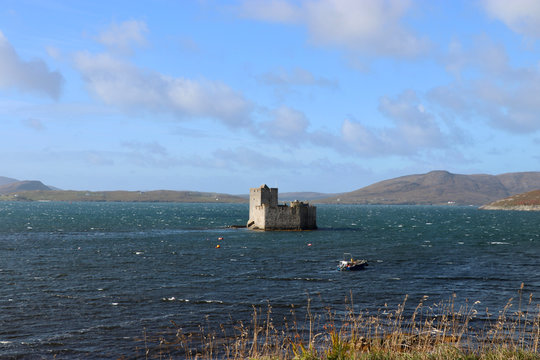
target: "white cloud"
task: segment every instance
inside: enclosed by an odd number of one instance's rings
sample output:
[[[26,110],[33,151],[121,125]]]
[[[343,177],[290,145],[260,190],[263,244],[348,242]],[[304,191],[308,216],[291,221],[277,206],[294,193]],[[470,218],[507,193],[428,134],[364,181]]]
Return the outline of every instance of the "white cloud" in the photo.
[[[253,18],[259,20],[275,22],[294,22],[298,20],[299,14],[299,9],[285,0],[244,0],[240,9],[240,15],[244,17]]]
[[[209,80],[198,81],[182,78],[175,78],[151,71],[139,68],[128,62],[119,59],[109,54],[99,54],[95,55],[85,52],[75,54],[75,64],[81,73],[90,90],[105,103],[122,108],[129,111],[142,110],[172,113],[180,117],[208,117],[220,120],[227,126],[236,127],[250,125],[251,104],[242,95],[223,83]]]
[[[133,51],[133,46],[142,46],[146,45],[146,41],[145,34],[148,30],[146,25],[143,21],[129,20],[130,21],[125,21],[119,24],[113,23],[97,37],[97,41],[105,46],[110,50],[114,52],[118,52],[122,54],[129,54]]]
[[[514,0],[510,1],[506,0],[482,0],[482,4],[489,15],[500,20],[514,32],[533,38],[540,39],[540,2],[537,0]]]
[[[270,121],[262,123],[261,126],[265,133],[271,136],[272,138],[290,141],[299,142],[305,139],[307,126],[309,126],[309,122],[304,113],[288,107],[283,106],[273,111],[273,119]]]
[[[341,131],[344,141],[357,153],[367,156],[387,155],[387,150],[384,146],[384,142],[377,135],[374,131],[369,129],[359,122],[353,120],[345,119],[342,125]]]
[[[289,71],[283,68],[280,68],[274,71],[262,74],[259,78],[260,81],[268,85],[281,87],[300,86],[314,86],[334,88],[338,86],[337,81],[321,77],[317,78],[309,71],[299,67],[297,67]]]
[[[344,141],[354,150],[363,155],[371,156],[404,155],[416,154],[424,149],[443,148],[448,146],[448,136],[443,133],[433,115],[426,111],[425,107],[420,103],[413,91],[406,91],[395,99],[384,97],[380,99],[379,110],[394,122],[393,127],[375,129],[366,127],[359,122],[347,119],[343,123],[341,131]]]
[[[426,51],[429,45],[426,39],[420,38],[402,24],[402,20],[411,6],[411,2],[406,0],[319,0],[315,1],[302,1],[297,5],[284,1],[259,1],[255,3],[246,0],[240,8],[240,15],[260,20],[276,22],[283,22],[300,24],[308,28],[313,43],[321,45],[340,46],[354,52],[359,52],[366,55],[399,56],[415,56]]]
[[[477,117],[483,118],[492,126],[512,133],[527,133],[540,130],[540,104],[537,99],[540,92],[540,69],[534,66],[524,67],[513,67],[504,48],[491,42],[487,39],[482,38],[473,43],[474,50],[460,49],[460,56],[451,55],[449,63],[459,64],[455,66],[451,65],[452,72],[456,77],[456,81],[448,85],[437,87],[428,92],[428,98],[456,116],[468,120]]]
[[[205,162],[206,164],[213,163],[216,167],[221,168],[234,169],[241,168],[254,169],[259,168],[263,171],[276,168],[280,169],[287,168],[293,168],[297,164],[289,158],[285,160],[277,157],[269,156],[256,150],[243,147],[239,147],[234,149],[220,149],[215,151],[212,158]],[[264,166],[261,168],[261,163]]]
[[[50,71],[44,61],[37,59],[30,61],[25,61],[20,58],[13,47],[0,30],[0,88],[5,88],[7,89],[14,88],[24,92],[30,92],[37,93],[48,96],[54,99],[58,99],[60,95],[62,85],[64,80],[60,72]]]

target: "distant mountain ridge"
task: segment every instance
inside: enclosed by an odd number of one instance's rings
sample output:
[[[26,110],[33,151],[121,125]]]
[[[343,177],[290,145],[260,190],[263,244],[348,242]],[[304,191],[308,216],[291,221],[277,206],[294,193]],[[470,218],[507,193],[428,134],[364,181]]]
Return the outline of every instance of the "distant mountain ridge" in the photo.
[[[300,201],[314,201],[320,199],[324,199],[338,194],[329,193],[309,192],[284,192],[278,194],[278,202],[289,202],[297,200]],[[246,199],[246,202],[249,198],[249,194],[241,194],[236,196]]]
[[[424,174],[409,175],[382,181],[354,191],[340,194],[327,194],[311,192],[296,192],[282,193],[278,196],[280,201],[302,200],[320,204],[399,204],[422,205],[454,204],[461,205],[483,205],[518,194],[540,189],[540,172],[522,172],[493,175],[482,174],[470,175],[453,174],[442,169]],[[62,191],[38,181],[21,181],[0,176],[0,200],[21,200],[36,201],[40,200],[63,201],[148,201],[171,202],[227,202],[236,203],[247,202],[248,195],[234,195],[188,191],[107,191],[101,192],[79,191]]]
[[[293,201],[297,200],[302,201],[313,201],[330,197],[338,194],[333,194],[314,192],[285,192],[283,193],[279,193],[279,201]]]
[[[196,203],[244,203],[248,200],[238,197],[225,194],[200,192],[160,190],[152,191],[100,191],[96,192],[84,191],[62,190],[52,190],[35,190],[19,191],[12,193],[0,195],[0,200],[21,201],[54,201],[77,202],[170,202],[187,203],[191,202]]]
[[[19,192],[24,191],[47,190],[52,190],[51,188],[45,185],[40,181],[19,181],[15,180],[17,181],[6,183],[0,186],[0,194],[7,194]],[[7,178],[2,178],[5,179]]]
[[[357,190],[316,201],[318,203],[365,204],[415,204],[419,205],[438,204],[481,205],[516,194],[533,190],[540,189],[540,172],[529,172],[509,173],[498,175],[489,175],[485,174],[469,175],[453,174],[447,171],[439,170],[423,174],[409,175],[379,182]]]
[[[9,184],[11,183],[18,182],[19,180],[11,178],[0,176],[0,186],[3,185]]]

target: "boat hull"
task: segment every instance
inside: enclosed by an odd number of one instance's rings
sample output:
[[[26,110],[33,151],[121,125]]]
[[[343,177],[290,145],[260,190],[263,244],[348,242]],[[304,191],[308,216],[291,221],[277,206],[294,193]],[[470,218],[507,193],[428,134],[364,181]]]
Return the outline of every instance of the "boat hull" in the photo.
[[[356,271],[365,269],[367,265],[367,261],[363,260],[359,260],[361,261],[351,261],[353,262],[347,261],[342,261],[337,267],[339,271]]]

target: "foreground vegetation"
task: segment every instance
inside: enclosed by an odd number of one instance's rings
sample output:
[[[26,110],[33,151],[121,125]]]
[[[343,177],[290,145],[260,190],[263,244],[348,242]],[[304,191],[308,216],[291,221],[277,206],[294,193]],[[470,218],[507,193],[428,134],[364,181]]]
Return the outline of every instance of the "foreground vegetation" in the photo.
[[[186,333],[174,323],[170,334],[153,337],[145,335],[137,355],[142,358],[177,359],[286,359],[311,360],[323,359],[334,360],[357,359],[373,360],[430,359],[540,359],[538,348],[540,337],[540,307],[532,303],[532,295],[524,300],[522,296],[523,284],[518,299],[510,299],[504,308],[495,314],[488,309],[481,311],[479,302],[464,305],[456,308],[453,297],[446,302],[427,306],[425,298],[405,316],[407,299],[393,311],[386,307],[373,314],[366,312],[355,314],[353,304],[349,301],[346,314],[339,318],[329,309],[322,315],[313,315],[308,304],[306,319],[301,324],[295,320],[294,308],[291,312],[292,321],[277,327],[273,324],[271,305],[263,312],[254,306],[251,324],[239,323],[229,328],[222,325],[219,331],[209,331],[202,327],[195,333]]]

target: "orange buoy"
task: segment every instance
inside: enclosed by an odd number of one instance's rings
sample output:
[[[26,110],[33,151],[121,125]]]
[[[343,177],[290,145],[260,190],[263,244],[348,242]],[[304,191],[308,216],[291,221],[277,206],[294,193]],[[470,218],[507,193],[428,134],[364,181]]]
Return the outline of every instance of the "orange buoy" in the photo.
[[[216,244],[216,248],[220,248],[220,247],[219,243],[217,246]]]

